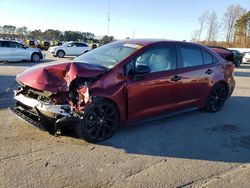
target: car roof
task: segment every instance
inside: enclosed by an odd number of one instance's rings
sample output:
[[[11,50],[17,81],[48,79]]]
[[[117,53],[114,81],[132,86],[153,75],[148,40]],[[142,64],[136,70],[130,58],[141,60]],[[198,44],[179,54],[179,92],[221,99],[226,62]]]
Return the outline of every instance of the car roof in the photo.
[[[118,41],[116,42],[127,43],[136,44],[138,45],[145,46],[157,43],[166,42],[172,42],[179,43],[190,44],[200,46],[204,46],[202,45],[197,43],[182,41],[172,40],[156,39],[127,39],[125,40]]]

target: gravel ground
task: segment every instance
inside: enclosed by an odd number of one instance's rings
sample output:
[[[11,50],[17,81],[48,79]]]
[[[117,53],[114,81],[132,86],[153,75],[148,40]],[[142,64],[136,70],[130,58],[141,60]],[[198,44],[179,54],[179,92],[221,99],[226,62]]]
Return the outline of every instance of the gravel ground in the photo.
[[[15,75],[35,64],[28,62],[22,63],[0,63],[0,167],[0,187],[124,187],[243,187],[250,187],[250,118],[249,114],[250,106],[250,65],[244,64],[235,71],[236,87],[232,97],[227,101],[224,107],[220,112],[212,114],[201,111],[194,111],[160,120],[135,125],[120,129],[110,140],[96,144],[91,144],[77,138],[75,133],[70,131],[59,137],[54,137],[47,133],[34,128],[19,120],[8,111],[6,107],[14,105],[13,94],[13,89],[17,87],[15,83]],[[62,59],[55,58],[47,54],[47,59],[40,63],[55,63],[68,60],[70,57]]]

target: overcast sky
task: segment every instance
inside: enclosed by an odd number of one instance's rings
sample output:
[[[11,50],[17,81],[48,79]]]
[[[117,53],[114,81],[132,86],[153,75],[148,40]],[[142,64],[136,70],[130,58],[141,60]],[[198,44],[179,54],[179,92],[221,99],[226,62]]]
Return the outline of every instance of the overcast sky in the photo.
[[[108,31],[108,2],[110,1],[110,34],[119,39],[123,39],[127,37],[132,37],[134,32],[135,38],[161,38],[179,40],[190,40],[192,36],[193,31],[198,28],[198,17],[207,10],[215,11],[220,21],[227,7],[232,4],[238,4],[250,11],[250,0],[155,0],[90,0],[46,0],[0,0],[0,25],[4,25],[27,26],[30,30],[39,29],[43,31],[47,29],[72,30],[87,32],[91,32],[97,35],[106,35]]]

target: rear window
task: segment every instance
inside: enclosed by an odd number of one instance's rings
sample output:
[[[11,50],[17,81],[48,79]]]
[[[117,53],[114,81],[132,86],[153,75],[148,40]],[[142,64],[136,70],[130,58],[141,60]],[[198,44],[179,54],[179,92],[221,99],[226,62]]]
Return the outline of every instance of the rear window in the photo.
[[[76,46],[79,47],[88,47],[86,44],[82,43],[76,43]]]
[[[213,56],[209,53],[203,50],[202,51],[204,63],[205,65],[214,63]]]
[[[180,44],[179,49],[179,55],[181,59],[181,65],[178,66],[183,67],[191,67],[203,65],[203,59],[201,51],[201,49],[197,47],[191,46],[181,46]]]

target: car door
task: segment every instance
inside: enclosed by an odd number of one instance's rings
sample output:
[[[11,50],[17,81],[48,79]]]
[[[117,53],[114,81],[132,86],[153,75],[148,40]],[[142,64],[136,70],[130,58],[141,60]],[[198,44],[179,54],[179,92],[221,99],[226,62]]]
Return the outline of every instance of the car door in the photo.
[[[27,58],[28,53],[27,52],[26,48],[24,48],[24,46],[19,43],[13,41],[13,43],[11,40],[10,45],[11,51],[11,55],[14,61],[15,59],[15,61],[22,60],[26,60]]]
[[[178,62],[177,69],[178,67],[177,75],[180,79],[179,81],[181,84],[180,88],[181,88],[179,103],[180,103],[180,107],[197,106],[200,102],[204,100],[209,92],[211,83],[215,70],[215,66],[212,64],[216,61],[214,57],[206,50],[196,46],[188,45],[177,45]]]
[[[71,55],[69,56],[73,55],[72,56],[77,54],[76,50],[77,52],[76,44],[73,42],[70,43],[66,46],[65,51],[66,54],[64,55]]]
[[[179,83],[172,81],[176,73],[176,54],[174,45],[165,45],[158,47],[153,47],[143,52],[129,63],[126,66],[126,70],[129,70],[128,75],[133,66],[135,71],[139,65],[146,65],[150,67],[151,71],[150,73],[143,76],[139,76],[139,79],[134,73],[133,76],[128,76],[127,84],[128,110],[128,119],[133,121],[147,116],[155,115],[168,110],[173,110],[178,108],[178,87]]]
[[[13,48],[10,47],[10,41],[0,41],[0,60],[7,61],[13,61],[14,59],[14,57],[12,55]]]
[[[87,49],[87,45],[83,43],[76,43],[76,45],[77,51],[76,49],[77,55],[76,53],[77,56],[83,54]]]

